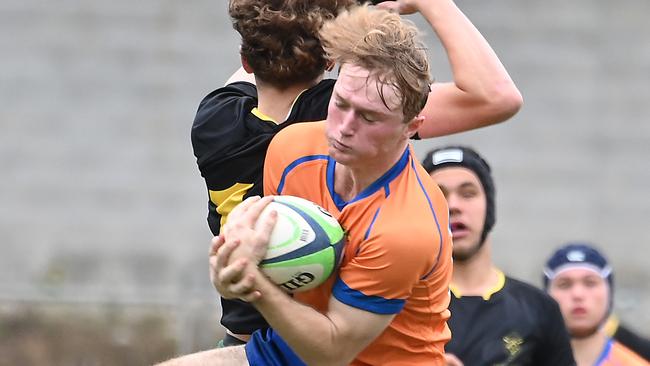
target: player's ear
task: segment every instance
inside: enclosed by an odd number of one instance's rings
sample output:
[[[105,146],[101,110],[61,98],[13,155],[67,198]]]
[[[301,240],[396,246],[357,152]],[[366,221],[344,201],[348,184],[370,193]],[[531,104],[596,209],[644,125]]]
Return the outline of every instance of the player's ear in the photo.
[[[249,74],[253,74],[254,71],[250,65],[247,59],[247,58],[240,54],[241,63],[244,70]]]
[[[333,60],[328,60],[326,63],[326,71],[331,72],[333,69],[335,65],[335,61]]]
[[[407,127],[405,131],[406,134],[409,139],[415,135],[415,134],[420,128],[424,122],[425,118],[425,117],[421,115],[417,115],[407,123]]]

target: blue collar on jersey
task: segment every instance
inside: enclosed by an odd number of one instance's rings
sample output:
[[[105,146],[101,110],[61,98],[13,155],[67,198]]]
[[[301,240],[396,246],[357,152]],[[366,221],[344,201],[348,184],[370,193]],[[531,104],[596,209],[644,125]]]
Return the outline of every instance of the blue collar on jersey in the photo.
[[[608,339],[600,355],[595,364],[595,366],[599,366],[608,358],[612,348],[613,344],[614,343],[612,339]]]
[[[410,149],[408,145],[398,161],[385,173],[378,179],[366,188],[351,200],[346,202],[343,198],[334,191],[334,176],[336,161],[332,158],[328,156],[328,161],[326,183],[332,199],[339,211],[343,210],[344,207],[349,204],[365,198],[373,194],[383,188],[387,197],[390,194],[389,185],[404,169],[408,163],[410,155]]]

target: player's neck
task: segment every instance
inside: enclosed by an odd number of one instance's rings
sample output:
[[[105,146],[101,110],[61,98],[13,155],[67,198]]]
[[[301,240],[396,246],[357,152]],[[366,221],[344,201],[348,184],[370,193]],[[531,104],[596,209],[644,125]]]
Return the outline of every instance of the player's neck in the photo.
[[[334,191],[346,201],[352,200],[364,190],[380,178],[398,162],[404,152],[404,149],[408,148],[407,143],[403,146],[395,150],[393,156],[384,155],[382,159],[378,159],[375,161],[364,160],[362,164],[354,165],[345,165],[337,162],[334,177]]]
[[[478,252],[469,259],[462,261],[454,261],[452,277],[452,286],[458,290],[462,296],[483,296],[497,285],[500,280],[500,271],[493,265],[491,257],[491,245],[489,241],[486,241]]]
[[[322,78],[318,78],[309,82],[296,84],[282,89],[275,87],[267,83],[257,81],[258,101],[258,110],[265,115],[271,118],[278,124],[282,123],[286,120],[297,97],[304,91],[317,84]]]
[[[596,364],[596,362],[602,353],[608,339],[603,329],[601,327],[597,332],[590,336],[585,338],[571,338],[571,344],[577,366],[591,366]]]

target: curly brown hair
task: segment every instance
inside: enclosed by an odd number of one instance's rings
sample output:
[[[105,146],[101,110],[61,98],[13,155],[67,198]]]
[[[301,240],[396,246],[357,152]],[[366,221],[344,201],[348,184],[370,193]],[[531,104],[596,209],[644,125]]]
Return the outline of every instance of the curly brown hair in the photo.
[[[321,38],[327,56],[341,65],[348,63],[357,65],[371,71],[371,75],[376,77],[379,82],[377,86],[382,100],[387,107],[381,86],[386,85],[392,86],[401,98],[405,122],[409,121],[419,113],[426,103],[430,88],[431,80],[429,72],[429,65],[425,49],[419,38],[418,28],[411,22],[401,18],[398,14],[378,9],[372,9],[365,5],[342,12],[336,19],[326,22],[321,31]]]
[[[328,63],[319,38],[319,31],[326,20],[335,18],[339,11],[354,4],[356,0],[229,0],[229,12],[234,29],[241,35],[241,54],[247,61],[258,79],[279,88],[284,88],[297,83],[312,81],[323,73]]]

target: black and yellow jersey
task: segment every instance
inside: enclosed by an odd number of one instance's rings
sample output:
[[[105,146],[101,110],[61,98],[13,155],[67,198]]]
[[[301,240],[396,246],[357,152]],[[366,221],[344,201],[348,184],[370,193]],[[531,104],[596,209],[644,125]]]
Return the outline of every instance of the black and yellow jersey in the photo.
[[[257,90],[253,84],[246,82],[234,82],[212,92],[201,101],[192,128],[191,139],[199,170],[205,180],[208,192],[208,224],[213,234],[217,235],[231,210],[248,196],[263,195],[263,165],[270,140],[284,127],[299,122],[317,121],[325,119],[335,80],[325,79],[300,94],[296,99],[285,121],[279,123],[264,115],[257,108]],[[237,300],[222,300],[223,314],[221,323],[232,332],[240,334],[249,334],[258,329],[268,326],[261,315],[250,304]]]
[[[297,122],[316,121],[326,119],[327,108],[335,80],[325,79],[315,86],[302,92],[295,101],[286,120],[279,123],[264,115],[257,108],[257,92],[254,85],[246,82],[235,82],[214,91],[205,97],[200,104],[193,124],[191,136],[194,153],[200,171],[205,180],[208,191],[208,224],[213,234],[217,234],[227,215],[235,206],[248,196],[262,195],[262,186],[263,164],[268,146],[271,140],[282,128]]]
[[[444,350],[455,355],[466,365],[478,366],[483,365],[542,365],[554,366],[575,365],[568,334],[558,305],[551,297],[542,291],[528,284],[506,276],[500,273],[500,281],[496,287],[482,296],[464,296],[452,286],[452,295],[450,305],[451,317],[448,323],[452,333],[452,338]]]

